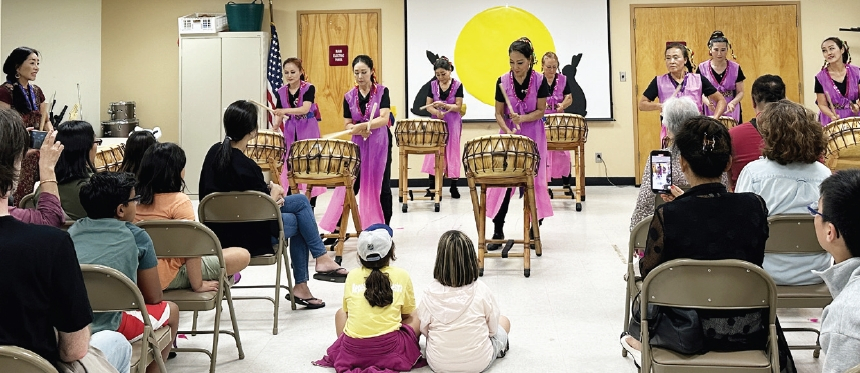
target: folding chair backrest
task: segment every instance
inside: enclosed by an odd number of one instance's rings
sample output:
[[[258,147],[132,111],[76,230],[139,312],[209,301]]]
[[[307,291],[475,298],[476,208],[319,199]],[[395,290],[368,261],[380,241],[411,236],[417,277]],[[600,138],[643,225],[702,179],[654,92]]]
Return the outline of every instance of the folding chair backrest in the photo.
[[[146,231],[152,240],[155,248],[156,253],[159,258],[173,258],[197,257],[209,255],[223,256],[220,243],[216,235],[204,225],[195,221],[170,220],[139,221],[138,226]]]
[[[281,221],[280,209],[270,196],[256,191],[213,193],[206,196],[200,203],[198,210],[199,219],[203,223],[228,223],[276,220]]]
[[[629,243],[628,263],[632,263],[633,255],[635,249],[640,249],[644,250],[646,243],[650,225],[653,218],[653,215],[645,218],[634,226],[633,230],[630,232]]]
[[[29,350],[20,347],[19,346],[0,346],[0,372],[31,373],[58,373],[52,364],[37,354]]]
[[[766,253],[804,253],[808,254],[815,253],[826,253],[817,240],[814,225],[814,217],[808,214],[781,214],[768,217],[769,233],[769,237],[766,243],[765,250]]]
[[[91,307],[94,312],[124,311],[133,310],[142,312],[144,320],[148,320],[148,314],[145,307],[143,298],[136,284],[122,273],[115,269],[100,265],[82,264],[81,268]]]
[[[769,308],[769,322],[774,323],[776,311],[776,287],[769,275],[761,268],[745,261],[731,259],[727,260],[704,261],[688,259],[678,259],[660,265],[648,274],[643,284],[642,298],[651,304],[676,307],[708,309],[736,309]]]
[[[35,193],[31,193],[22,197],[18,204],[19,208],[36,208],[35,197]]]

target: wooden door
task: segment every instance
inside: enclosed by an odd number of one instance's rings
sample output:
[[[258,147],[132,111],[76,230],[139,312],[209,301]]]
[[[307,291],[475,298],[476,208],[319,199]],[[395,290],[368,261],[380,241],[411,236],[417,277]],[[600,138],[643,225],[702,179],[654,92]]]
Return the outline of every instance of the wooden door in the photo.
[[[748,121],[755,113],[752,106],[751,89],[756,77],[767,74],[779,75],[786,84],[786,95],[789,100],[800,103],[802,98],[802,88],[799,67],[799,58],[800,54],[797,9],[797,5],[777,5],[773,6],[719,7],[715,11],[716,26],[725,32],[733,46],[737,59],[746,77],[745,86],[746,93],[742,101],[744,121]]]
[[[693,59],[694,64],[700,62],[700,58],[707,55],[707,41],[714,28],[714,7],[676,7],[672,8],[634,8],[634,34],[635,88],[634,108],[637,120],[636,133],[637,154],[636,171],[637,184],[641,183],[641,173],[650,151],[660,148],[660,111],[638,111],[638,99],[656,76],[666,74],[665,53],[666,43],[670,41],[685,41],[694,54]]]
[[[667,41],[685,41],[694,52],[693,61],[695,65],[709,58],[707,44],[710,34],[715,30],[722,30],[731,42],[735,53],[745,75],[745,95],[741,101],[744,121],[749,120],[754,114],[751,96],[752,84],[758,76],[766,74],[780,75],[786,84],[788,99],[802,104],[802,86],[799,57],[800,47],[798,24],[798,10],[796,4],[779,5],[749,5],[745,6],[725,5],[706,7],[667,7],[633,6],[633,50],[635,91],[634,100],[636,183],[640,184],[644,163],[651,150],[659,148],[660,119],[658,111],[642,112],[637,109],[638,100],[653,78],[666,73],[663,53]]]
[[[320,108],[321,116],[320,128],[323,135],[343,130],[343,97],[346,92],[354,87],[355,83],[351,62],[356,55],[365,54],[373,59],[377,82],[381,82],[382,76],[380,29],[380,10],[358,10],[330,12],[320,11],[298,12],[299,35],[298,40],[299,56],[302,60],[307,80],[316,86],[316,102]],[[329,66],[329,49],[330,45],[348,45],[348,66]]]

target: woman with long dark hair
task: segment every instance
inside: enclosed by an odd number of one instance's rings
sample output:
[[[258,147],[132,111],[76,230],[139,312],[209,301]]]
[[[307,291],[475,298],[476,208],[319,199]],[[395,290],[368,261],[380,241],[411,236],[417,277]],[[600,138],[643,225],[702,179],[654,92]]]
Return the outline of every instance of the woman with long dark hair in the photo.
[[[93,128],[88,122],[75,120],[61,123],[57,128],[56,141],[61,143],[64,147],[55,167],[56,181],[58,185],[59,194],[62,207],[69,220],[76,220],[88,216],[80,202],[79,194],[81,186],[87,182],[96,171],[94,163],[97,147],[102,143],[102,139],[96,139]],[[35,199],[37,202],[42,191],[42,185],[36,191]]]
[[[292,57],[286,59],[283,63],[285,85],[278,90],[278,109],[275,110],[276,116],[274,123],[278,123],[284,136],[285,154],[289,155],[292,144],[296,141],[321,137],[318,121],[319,110],[315,100],[315,89],[314,85],[306,81],[301,59]],[[285,161],[279,183],[285,188],[289,188],[288,172],[287,168],[288,164]],[[311,195],[311,204],[315,205],[316,196],[325,193],[326,187],[313,187]],[[298,186],[301,191],[292,191],[292,193],[304,192],[307,187],[303,184]]]
[[[6,80],[0,87],[0,109],[12,109],[21,115],[25,127],[47,131],[53,130],[48,113],[48,108],[43,91],[37,85],[30,83],[35,80],[39,70],[40,55],[37,50],[27,47],[18,47],[12,51],[3,64],[3,71],[6,76]],[[22,162],[19,184],[13,195],[15,204],[24,196],[32,192],[35,184],[39,177],[38,165],[39,161],[39,149],[30,149]]]
[[[819,120],[823,127],[836,119],[860,115],[860,104],[858,100],[860,93],[860,68],[851,64],[851,59],[848,44],[837,37],[829,37],[822,42],[821,47],[825,62],[820,72],[816,74],[814,91],[816,95],[816,103],[820,110]]]
[[[511,70],[500,77],[496,82],[495,95],[495,117],[501,134],[518,134],[526,136],[536,142],[540,157],[540,161],[534,183],[537,214],[539,221],[554,214],[548,193],[544,192],[548,189],[547,167],[548,153],[543,117],[545,113],[549,87],[543,75],[533,70],[536,59],[531,41],[524,37],[513,42],[508,49]],[[486,214],[493,219],[494,227],[493,239],[504,239],[503,228],[511,197],[514,192],[513,188],[489,188],[486,199],[487,203]],[[488,244],[487,250],[498,250],[501,244]],[[511,102],[512,108],[507,107],[505,96]]]
[[[285,238],[290,238],[289,248],[295,283],[293,290],[296,302],[312,309],[325,307],[325,302],[312,296],[308,284],[308,252],[316,259],[315,267],[318,275],[332,277],[340,281],[345,280],[348,271],[342,268],[326,254],[309,201],[304,195],[296,194],[285,197],[283,187],[274,183],[266,184],[260,167],[243,153],[249,141],[257,136],[258,107],[248,101],[240,100],[231,104],[225,111],[223,122],[226,135],[223,141],[212,146],[205,157],[200,176],[199,187],[200,199],[214,192],[248,191],[258,191],[269,195],[280,207]],[[266,222],[254,223],[208,224],[218,237],[223,247],[243,247],[253,256],[272,254],[272,227]]]
[[[353,187],[358,195],[358,209],[363,229],[371,225],[379,223],[389,224],[392,214],[392,201],[390,181],[392,135],[389,129],[391,124],[390,115],[390,101],[388,88],[376,82],[372,58],[366,55],[357,55],[352,62],[353,70],[357,85],[344,95],[343,105],[345,130],[350,130],[353,136],[351,140],[359,146],[361,161],[359,174]],[[337,188],[327,209],[320,223],[321,228],[331,232],[336,231],[341,215],[345,189]]]
[[[175,143],[157,143],[148,148],[145,152],[140,163],[135,191],[142,197],[137,207],[135,222],[150,220],[195,220],[194,208],[190,199],[183,191],[185,187],[184,179],[186,160],[185,152]],[[217,289],[220,264],[217,256],[212,255],[199,258],[158,258],[158,270],[162,290],[190,288],[197,292],[205,292]],[[250,256],[247,250],[239,247],[224,247],[222,251],[228,275],[232,276],[249,265]]]

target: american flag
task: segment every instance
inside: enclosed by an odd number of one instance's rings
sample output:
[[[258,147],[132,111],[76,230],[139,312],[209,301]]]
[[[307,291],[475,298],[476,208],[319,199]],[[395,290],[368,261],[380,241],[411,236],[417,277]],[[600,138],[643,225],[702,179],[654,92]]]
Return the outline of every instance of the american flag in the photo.
[[[278,37],[274,23],[271,23],[271,39],[268,57],[267,70],[267,106],[272,109],[276,109],[277,96],[277,92],[283,85],[283,72],[281,62],[281,57]],[[273,116],[269,111],[268,116],[268,128],[273,128]]]

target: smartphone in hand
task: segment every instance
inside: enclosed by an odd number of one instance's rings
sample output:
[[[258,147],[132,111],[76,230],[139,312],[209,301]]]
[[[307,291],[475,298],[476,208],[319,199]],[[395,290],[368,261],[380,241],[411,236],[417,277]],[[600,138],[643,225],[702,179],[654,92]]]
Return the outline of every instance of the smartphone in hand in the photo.
[[[671,194],[670,188],[671,188],[673,180],[672,175],[672,155],[670,151],[662,150],[655,150],[650,153],[651,169],[651,185],[653,193],[666,194]]]

